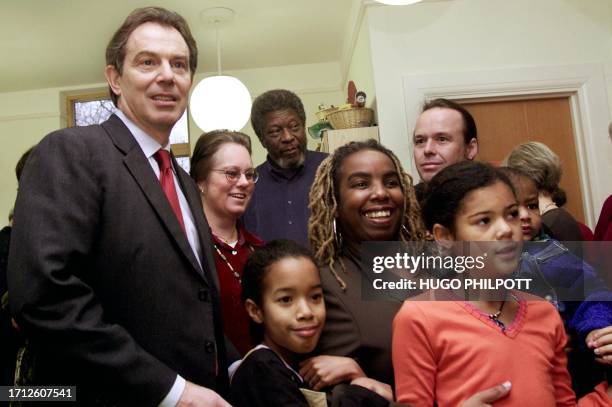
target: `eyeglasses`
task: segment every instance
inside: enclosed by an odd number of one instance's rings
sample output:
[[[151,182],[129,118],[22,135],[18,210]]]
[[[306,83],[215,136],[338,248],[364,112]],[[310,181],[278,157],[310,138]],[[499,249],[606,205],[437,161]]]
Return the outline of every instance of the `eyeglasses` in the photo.
[[[228,181],[233,183],[238,182],[243,173],[248,182],[256,183],[259,177],[257,171],[252,168],[246,170],[243,172],[237,169],[212,169],[212,171],[223,173]]]

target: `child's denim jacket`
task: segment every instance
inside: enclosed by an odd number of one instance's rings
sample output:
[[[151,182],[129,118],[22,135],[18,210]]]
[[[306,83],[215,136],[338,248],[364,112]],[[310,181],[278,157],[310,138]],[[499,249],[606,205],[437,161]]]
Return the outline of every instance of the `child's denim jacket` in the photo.
[[[553,239],[534,242],[526,242],[518,273],[519,278],[532,278],[530,292],[544,298],[557,307],[568,331],[575,331],[582,339],[593,330],[612,325],[612,293],[607,287],[603,280],[590,265],[574,254],[569,249],[559,242]]]

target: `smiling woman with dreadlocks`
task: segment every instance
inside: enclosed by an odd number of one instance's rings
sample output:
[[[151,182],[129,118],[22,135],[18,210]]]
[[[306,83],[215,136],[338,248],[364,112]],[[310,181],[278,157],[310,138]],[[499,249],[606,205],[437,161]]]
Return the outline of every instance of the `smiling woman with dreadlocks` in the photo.
[[[353,142],[341,147],[320,164],[310,194],[309,240],[316,259],[322,267],[321,276],[327,310],[327,321],[319,342],[317,353],[324,356],[313,357],[303,363],[300,373],[313,388],[318,389],[362,376],[376,380],[391,393],[389,385],[393,380],[391,357],[391,324],[394,316],[401,305],[401,300],[363,301],[361,291],[360,246],[364,241],[423,240],[425,233],[410,176],[404,172],[397,158],[392,152],[373,140],[363,142]]]

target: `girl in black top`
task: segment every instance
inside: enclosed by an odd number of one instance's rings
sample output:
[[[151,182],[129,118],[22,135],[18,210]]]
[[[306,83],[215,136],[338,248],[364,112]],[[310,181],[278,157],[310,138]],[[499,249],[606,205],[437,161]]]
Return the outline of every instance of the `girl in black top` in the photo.
[[[334,405],[387,406],[389,401],[362,386],[375,388],[366,377],[353,381],[361,385],[347,384],[336,386],[330,394],[312,391],[297,372],[300,360],[315,349],[325,321],[325,308],[319,272],[308,250],[291,241],[277,240],[269,243],[250,257],[245,266],[243,280],[243,302],[252,321],[251,332],[254,340],[261,343],[247,354],[245,358],[230,367],[232,404],[237,407],[248,406],[320,406]]]

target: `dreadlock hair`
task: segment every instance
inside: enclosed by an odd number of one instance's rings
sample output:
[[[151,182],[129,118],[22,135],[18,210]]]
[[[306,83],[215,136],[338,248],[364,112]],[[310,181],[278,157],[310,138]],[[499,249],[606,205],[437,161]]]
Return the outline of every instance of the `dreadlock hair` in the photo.
[[[365,150],[373,150],[383,153],[392,161],[400,180],[400,186],[404,195],[403,213],[399,233],[399,240],[406,241],[421,240],[425,238],[425,231],[421,220],[419,205],[414,192],[412,177],[404,171],[398,159],[394,153],[380,144],[375,140],[371,139],[363,142],[352,142],[340,147],[320,164],[309,194],[309,208],[311,212],[308,224],[308,237],[315,259],[323,266],[327,266],[342,289],[346,290],[346,285],[334,267],[334,262],[340,255],[342,243],[335,229],[335,218],[338,211],[340,172],[341,167],[345,159],[352,154]],[[340,268],[346,273],[344,265],[340,260]]]

